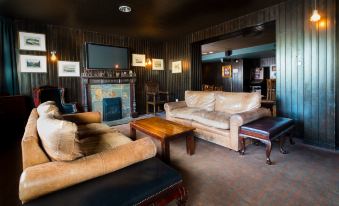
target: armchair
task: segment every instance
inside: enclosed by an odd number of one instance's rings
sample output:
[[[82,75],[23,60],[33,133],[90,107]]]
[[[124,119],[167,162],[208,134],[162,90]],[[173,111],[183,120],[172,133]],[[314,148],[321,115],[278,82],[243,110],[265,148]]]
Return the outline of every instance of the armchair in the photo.
[[[145,86],[146,96],[146,112],[148,115],[149,111],[149,105],[153,106],[153,111],[154,115],[157,111],[160,111],[160,106],[165,104],[165,103],[169,102],[169,93],[164,91],[159,91],[159,84],[156,82],[147,82]]]
[[[55,101],[61,113],[66,114],[68,114],[77,113],[78,111],[77,107],[75,103],[65,103],[64,96],[65,89],[51,86],[43,86],[33,90],[34,105],[37,107],[42,103],[48,101]]]

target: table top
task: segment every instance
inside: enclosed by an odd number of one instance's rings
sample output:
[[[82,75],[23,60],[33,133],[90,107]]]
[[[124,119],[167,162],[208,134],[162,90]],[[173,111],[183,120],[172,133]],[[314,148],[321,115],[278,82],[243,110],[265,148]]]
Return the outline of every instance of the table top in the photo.
[[[195,128],[182,125],[175,122],[169,121],[168,120],[157,117],[153,117],[149,118],[133,121],[130,123],[131,127],[132,127],[140,131],[152,136],[160,139],[164,139],[184,134],[190,132],[191,132],[196,129]]]

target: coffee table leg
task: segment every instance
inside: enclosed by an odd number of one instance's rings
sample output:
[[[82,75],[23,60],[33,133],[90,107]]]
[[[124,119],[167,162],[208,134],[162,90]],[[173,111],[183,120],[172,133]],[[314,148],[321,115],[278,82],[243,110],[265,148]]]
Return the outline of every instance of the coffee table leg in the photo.
[[[190,135],[186,136],[186,146],[187,154],[192,155],[195,153],[195,139],[193,135]]]
[[[132,140],[136,140],[136,129],[134,128],[130,125],[130,137]]]
[[[270,141],[266,142],[265,141],[266,147],[266,163],[269,165],[273,164],[272,163],[270,159],[271,149],[272,151],[272,146]]]
[[[162,153],[161,155],[164,162],[169,163],[170,161],[170,146],[168,141],[164,140],[162,142],[161,140]]]

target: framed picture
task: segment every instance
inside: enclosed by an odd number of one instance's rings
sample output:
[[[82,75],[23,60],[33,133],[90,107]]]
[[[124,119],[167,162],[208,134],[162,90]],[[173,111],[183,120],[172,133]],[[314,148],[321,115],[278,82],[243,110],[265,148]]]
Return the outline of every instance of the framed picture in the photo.
[[[162,59],[152,59],[152,70],[164,70],[164,60]]]
[[[79,77],[80,75],[80,64],[79,62],[65,61],[58,61],[58,76],[61,77]]]
[[[20,55],[20,68],[21,72],[30,73],[47,73],[47,61],[46,56],[42,56],[26,55]]]
[[[132,54],[132,66],[136,66],[145,67],[145,63],[146,55],[144,54]]]
[[[226,66],[222,66],[222,77],[225,78],[232,78],[232,65],[224,65]]]
[[[46,51],[46,45],[45,38],[45,34],[30,33],[24,32],[19,32],[19,40],[20,50],[24,50],[39,51]]]
[[[172,73],[182,73],[182,62],[180,61],[176,61],[172,62]]]
[[[271,68],[270,75],[270,79],[276,79],[277,73],[276,69],[276,65],[272,65]]]

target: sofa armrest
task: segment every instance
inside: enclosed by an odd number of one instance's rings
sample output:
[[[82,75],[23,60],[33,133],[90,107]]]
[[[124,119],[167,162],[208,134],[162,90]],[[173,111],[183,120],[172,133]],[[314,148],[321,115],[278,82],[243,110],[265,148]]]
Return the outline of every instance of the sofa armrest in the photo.
[[[269,109],[265,108],[260,108],[249,111],[232,115],[230,119],[230,124],[231,144],[231,149],[236,150],[234,151],[239,151],[239,130],[240,126],[253,121],[260,118],[267,116],[271,116],[271,113]]]
[[[44,163],[46,163],[50,161],[43,150],[42,149],[39,145],[38,138],[31,136],[27,137],[26,135],[22,140],[21,148],[22,150],[22,155],[23,169],[25,169],[32,166],[37,165]]]
[[[22,202],[24,203],[49,193],[71,186],[90,179],[110,173],[138,162],[154,157],[156,154],[156,146],[150,138],[144,138],[120,146],[113,149],[108,150],[72,161],[68,162],[55,161],[30,167],[24,170],[20,178],[19,189],[19,196]]]
[[[170,113],[173,110],[177,108],[187,107],[186,102],[184,101],[181,101],[177,102],[171,102],[164,104],[164,108],[166,112],[166,113]]]
[[[100,112],[82,112],[84,113],[67,114],[63,115],[63,117],[65,120],[73,122],[77,124],[82,124],[97,123],[101,123],[101,116]]]

